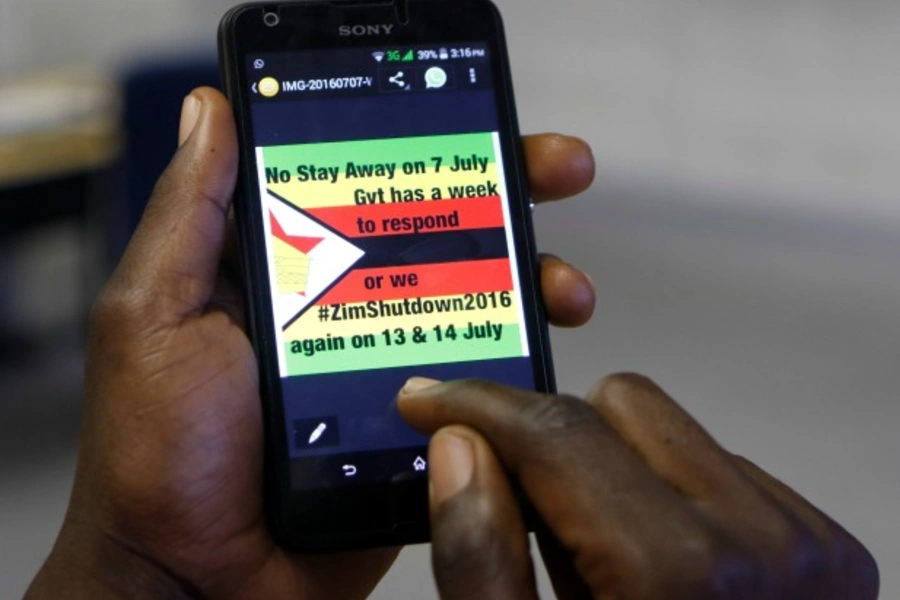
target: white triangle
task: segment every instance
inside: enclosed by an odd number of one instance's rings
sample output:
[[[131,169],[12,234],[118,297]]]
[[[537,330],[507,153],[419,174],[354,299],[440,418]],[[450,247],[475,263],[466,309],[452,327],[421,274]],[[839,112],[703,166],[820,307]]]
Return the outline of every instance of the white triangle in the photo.
[[[267,193],[264,205],[287,235],[319,238],[323,240],[307,254],[309,262],[304,293],[279,293],[278,282],[278,268],[273,249],[274,244],[268,244],[268,253],[274,317],[276,326],[285,327],[302,313],[318,298],[338,281],[344,277],[365,253],[340,235],[322,225],[298,209],[293,208]],[[267,223],[266,229],[272,237],[271,228]]]

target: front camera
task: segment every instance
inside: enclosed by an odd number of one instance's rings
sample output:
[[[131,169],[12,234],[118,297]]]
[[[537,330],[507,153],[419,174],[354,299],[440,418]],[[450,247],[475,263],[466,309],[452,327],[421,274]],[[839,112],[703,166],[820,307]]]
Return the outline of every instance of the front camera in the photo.
[[[265,24],[269,27],[273,27],[277,26],[280,22],[280,17],[275,13],[265,13],[263,19]]]

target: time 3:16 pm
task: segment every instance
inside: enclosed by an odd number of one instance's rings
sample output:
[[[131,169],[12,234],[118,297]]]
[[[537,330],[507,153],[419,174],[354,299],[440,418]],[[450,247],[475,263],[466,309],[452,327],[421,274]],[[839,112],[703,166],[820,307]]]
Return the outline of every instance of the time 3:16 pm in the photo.
[[[449,54],[451,59],[472,58],[482,58],[486,57],[486,50],[482,48],[461,47],[459,48],[449,48]]]
[[[482,58],[486,57],[486,50],[481,48],[461,47],[455,48],[427,49],[418,51],[418,61],[458,59],[477,58]],[[393,61],[400,61],[401,57],[398,53]],[[389,61],[393,55],[388,52]]]

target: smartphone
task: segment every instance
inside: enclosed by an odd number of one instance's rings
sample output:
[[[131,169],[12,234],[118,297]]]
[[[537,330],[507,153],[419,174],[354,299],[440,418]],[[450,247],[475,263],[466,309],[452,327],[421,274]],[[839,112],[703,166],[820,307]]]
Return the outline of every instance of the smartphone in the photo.
[[[487,0],[320,1],[246,4],[230,10],[221,23],[219,37],[222,78],[234,108],[241,147],[239,183],[235,205],[250,333],[259,361],[266,444],[266,498],[271,530],[282,545],[297,551],[327,551],[428,541],[427,438],[407,426],[396,409],[396,393],[412,375],[444,380],[482,378],[542,392],[553,392],[554,384],[527,185],[502,23],[496,7]]]

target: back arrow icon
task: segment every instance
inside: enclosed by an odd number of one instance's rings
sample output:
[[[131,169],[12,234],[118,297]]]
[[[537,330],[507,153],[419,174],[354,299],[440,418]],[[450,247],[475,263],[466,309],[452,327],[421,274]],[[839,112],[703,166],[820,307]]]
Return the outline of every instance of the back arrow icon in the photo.
[[[343,468],[346,477],[352,477],[356,475],[357,473],[357,469],[355,466],[351,465],[345,465]]]
[[[252,91],[254,94],[258,94],[257,84],[255,81],[252,85]]]

